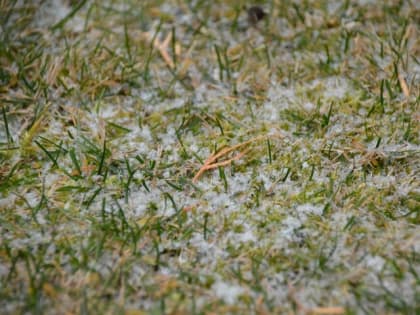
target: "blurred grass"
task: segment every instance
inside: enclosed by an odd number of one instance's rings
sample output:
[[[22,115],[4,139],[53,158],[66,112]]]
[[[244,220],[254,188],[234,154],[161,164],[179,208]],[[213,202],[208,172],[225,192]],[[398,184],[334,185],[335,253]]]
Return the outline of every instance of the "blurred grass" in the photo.
[[[269,15],[255,27],[247,23],[245,1],[72,1],[57,7],[49,1],[0,2],[0,109],[0,307],[5,314],[91,313],[116,314],[267,314],[290,313],[327,314],[333,310],[343,314],[374,313],[411,314],[419,313],[420,210],[418,171],[419,159],[419,10],[413,1],[378,1],[372,4],[355,1],[257,1]],[[230,166],[206,173],[196,185],[191,180],[212,152],[267,134],[268,140],[251,144],[250,152]],[[227,292],[218,292],[221,283],[227,285]]]

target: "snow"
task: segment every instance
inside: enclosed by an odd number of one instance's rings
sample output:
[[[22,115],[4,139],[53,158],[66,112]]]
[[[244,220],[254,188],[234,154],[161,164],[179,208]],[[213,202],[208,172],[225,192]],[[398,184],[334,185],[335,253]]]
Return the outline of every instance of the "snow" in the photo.
[[[388,266],[385,257],[365,252],[383,243],[392,251],[392,246],[409,244],[414,251],[420,252],[420,239],[412,224],[387,225],[386,232],[395,238],[389,240],[377,216],[369,208],[369,200],[352,199],[352,189],[389,190],[385,202],[398,203],[398,213],[407,213],[409,207],[398,201],[413,193],[419,193],[418,167],[414,166],[402,170],[399,161],[420,151],[419,144],[399,141],[397,133],[383,138],[380,146],[376,148],[377,139],[363,144],[365,149],[341,160],[319,152],[330,142],[341,153],[351,147],[352,140],[364,132],[368,107],[361,98],[362,91],[347,77],[334,75],[299,81],[279,80],[272,74],[264,96],[259,102],[250,101],[243,96],[253,87],[249,81],[241,82],[238,99],[230,104],[231,91],[227,82],[219,82],[219,68],[210,68],[207,77],[198,69],[208,67],[208,60],[192,65],[189,74],[198,85],[192,93],[186,92],[178,82],[173,86],[175,98],[162,100],[156,88],[132,88],[132,94],[118,101],[104,99],[93,108],[77,117],[81,126],[67,128],[77,140],[64,144],[80,153],[83,149],[79,136],[87,135],[93,139],[104,139],[106,120],[120,124],[131,131],[109,143],[113,162],[121,164],[125,156],[136,169],[128,196],[122,196],[120,181],[127,179],[125,167],[120,167],[117,174],[110,174],[105,184],[102,176],[93,174],[75,183],[83,187],[103,185],[104,189],[88,209],[84,209],[81,200],[70,194],[61,206],[67,213],[80,210],[81,215],[94,216],[101,212],[103,197],[108,201],[104,210],[110,214],[115,197],[123,208],[127,221],[140,223],[151,217],[168,218],[184,207],[194,209],[186,213],[185,226],[196,228],[186,240],[165,240],[168,244],[157,249],[171,248],[180,249],[180,254],[159,270],[158,274],[168,276],[175,274],[180,266],[190,269],[192,259],[208,269],[197,274],[200,279],[206,272],[216,279],[209,291],[228,304],[238,303],[240,296],[249,293],[246,288],[214,273],[219,264],[235,264],[239,261],[227,248],[265,249],[269,254],[279,249],[283,255],[307,254],[304,243],[307,239],[325,242],[327,250],[336,247],[327,267],[343,266],[350,273],[352,269],[367,269],[376,276]],[[198,189],[193,189],[188,181],[202,165],[193,153],[205,160],[213,152],[215,145],[234,145],[247,139],[253,134],[270,135],[277,160],[269,165],[265,143],[255,143],[252,153],[224,168],[227,184],[226,191],[217,169],[206,172],[195,185]],[[190,157],[184,159],[177,133],[183,115],[173,116],[170,111],[187,109],[187,103],[198,115],[214,117],[221,113],[237,123],[223,135],[203,116],[198,134],[186,130],[182,135],[183,145]],[[333,110],[324,138],[296,133],[296,123],[283,119],[284,112],[298,110],[309,118],[316,113],[320,101],[320,114],[328,113],[331,103],[338,104]],[[263,284],[278,291],[268,293],[284,302],[287,298],[287,286],[290,279],[295,279],[309,267],[316,273],[319,266],[306,265],[302,262],[289,272],[267,270],[272,274],[263,279]],[[0,209],[16,209],[15,214],[26,220],[31,220],[27,207],[19,196],[27,200],[30,207],[36,207],[41,199],[40,190],[26,191],[19,188],[18,194],[0,194]],[[310,305],[323,298],[326,290],[339,301],[341,291],[329,290],[338,280],[334,275],[322,275],[321,279],[308,279],[298,295]],[[33,232],[21,237],[2,230],[2,235],[11,248],[37,250],[38,246],[52,242],[50,233]],[[44,1],[38,13],[38,27],[49,27],[68,14],[70,8],[62,1]],[[46,162],[38,178],[44,181],[46,196],[53,201],[64,175]],[[105,277],[111,274],[121,258],[109,252],[98,260],[91,260],[88,267]],[[366,154],[378,154],[391,162],[388,170],[364,172],[362,166]],[[216,38],[211,44],[227,41],[233,46],[239,42],[237,38],[216,32],[228,19],[221,17],[219,21],[209,21],[207,32]],[[148,266],[133,264],[128,283],[139,288],[149,273]],[[283,43],[278,47],[285,52],[272,57],[279,65],[309,57],[298,51],[292,53]],[[45,126],[45,134],[60,136],[64,127],[62,121],[51,119]],[[89,227],[70,224],[57,226],[57,231],[69,231],[88,236]],[[254,29],[242,35],[256,46],[266,39]],[[308,25],[317,25],[325,19],[319,9],[307,14]],[[291,36],[299,31],[289,27],[288,19],[280,18],[275,24],[285,27],[283,36]],[[350,171],[363,178],[355,187],[343,184]],[[167,185],[167,179],[187,179],[182,192]],[[77,15],[65,26],[77,32],[81,30],[81,19]],[[44,211],[35,215],[36,222],[47,229],[48,219]],[[356,218],[354,228],[361,231],[355,236],[344,229],[351,218]],[[381,69],[387,69],[391,59],[374,56]],[[70,170],[74,166],[63,154],[59,161],[62,167]],[[204,213],[209,217],[207,239],[202,231]],[[350,246],[353,237],[359,239],[363,254]],[[190,22],[193,18],[182,12],[178,25]],[[417,65],[407,71],[413,80],[420,71]],[[156,163],[150,178],[145,171],[150,161]],[[360,107],[358,112],[345,102],[350,98]],[[327,8],[332,15],[340,5],[332,2]],[[68,257],[62,257],[63,269],[69,268]],[[114,5],[116,10],[127,10],[128,4]],[[166,3],[162,8],[164,12],[172,12],[173,7]],[[140,154],[146,161],[144,166],[134,158]],[[323,214],[326,202],[332,204],[328,214]],[[53,257],[56,247],[50,246],[47,256]],[[308,181],[312,165],[316,165],[312,180]],[[319,53],[310,56],[326,60],[325,54]],[[163,70],[157,74],[165,80],[168,73]],[[11,121],[12,135],[19,125]],[[280,123],[288,123],[291,127],[284,131]],[[174,199],[177,210],[168,199],[167,193]],[[5,268],[0,262],[0,276],[5,274]],[[327,192],[332,181],[334,195]],[[363,6],[377,1],[359,1]],[[118,48],[119,57],[124,56],[124,49]],[[289,177],[283,181],[287,169],[291,170]],[[386,284],[398,293],[398,287]],[[143,179],[151,191],[142,186]],[[87,236],[82,245],[89,246]],[[68,107],[79,108],[69,101]],[[404,291],[410,291],[406,280]],[[255,117],[247,114],[250,107]],[[399,117],[391,117],[397,125]],[[165,239],[167,231],[163,231],[161,238]],[[378,133],[383,132],[372,122]],[[258,192],[260,201],[254,201]],[[1,130],[1,140],[6,134]],[[231,77],[239,77],[235,71]],[[120,26],[115,32],[123,31]]]
[[[364,260],[365,260],[365,264],[367,268],[371,268],[372,269],[376,272],[381,272],[386,262],[385,261],[382,257],[378,256],[367,255]]]
[[[308,215],[312,214],[320,216],[323,212],[324,206],[320,206],[309,204],[302,204],[304,205],[299,205],[296,210],[297,211],[299,216],[304,218],[306,219]]]
[[[11,194],[4,198],[0,198],[0,209],[5,209],[13,207],[14,203],[15,204],[17,196],[12,194]]]
[[[235,284],[227,283],[222,281],[218,281],[213,284],[212,288],[215,295],[221,299],[223,299],[227,304],[231,304],[231,305],[237,302],[239,296],[245,292],[244,288],[238,285],[233,285]]]
[[[49,27],[53,25],[61,20],[70,12],[70,8],[61,0],[50,0],[46,1],[43,1],[38,10],[37,9],[37,14],[34,20],[36,21],[38,27]]]

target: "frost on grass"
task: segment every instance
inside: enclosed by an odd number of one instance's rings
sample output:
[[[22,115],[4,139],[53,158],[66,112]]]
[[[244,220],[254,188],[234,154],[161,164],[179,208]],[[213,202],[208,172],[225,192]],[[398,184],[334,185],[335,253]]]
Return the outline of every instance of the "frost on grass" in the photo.
[[[30,24],[42,34],[36,41],[28,29],[17,36],[18,28],[9,29],[13,36],[10,52],[23,54],[3,68],[1,81],[7,82],[5,115],[0,118],[0,187],[1,233],[0,268],[1,308],[10,313],[36,308],[71,314],[85,308],[102,313],[138,309],[154,313],[173,311],[189,312],[276,313],[330,306],[345,307],[351,312],[413,312],[418,290],[415,283],[420,249],[418,202],[419,132],[416,93],[418,66],[415,60],[417,27],[411,23],[404,28],[389,16],[394,6],[376,12],[378,1],[356,1],[349,6],[333,1],[324,6],[314,2],[310,11],[303,2],[275,4],[266,21],[250,28],[244,9],[227,2],[219,7],[205,1],[184,5],[170,1],[160,4],[115,1],[87,4],[55,32],[48,29],[72,12],[75,2],[42,1]],[[260,139],[236,150],[232,155],[248,150],[241,159],[222,167],[206,171],[195,184],[191,180],[211,154],[251,139]],[[172,68],[150,38],[162,40],[172,33],[165,50],[177,67]],[[398,74],[403,75],[412,95],[404,96]],[[407,1],[400,9],[401,18],[406,18],[411,8]],[[19,13],[13,12],[5,26],[19,21]],[[395,34],[402,34],[401,45],[395,46]]]

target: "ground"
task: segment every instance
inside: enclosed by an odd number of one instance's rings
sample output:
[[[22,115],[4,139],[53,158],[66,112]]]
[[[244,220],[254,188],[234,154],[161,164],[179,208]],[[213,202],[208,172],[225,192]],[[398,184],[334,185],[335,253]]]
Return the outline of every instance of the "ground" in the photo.
[[[418,1],[343,0],[329,1],[268,0],[264,1],[132,0],[86,1],[0,1],[0,310],[4,314],[420,314],[420,28],[420,6]]]

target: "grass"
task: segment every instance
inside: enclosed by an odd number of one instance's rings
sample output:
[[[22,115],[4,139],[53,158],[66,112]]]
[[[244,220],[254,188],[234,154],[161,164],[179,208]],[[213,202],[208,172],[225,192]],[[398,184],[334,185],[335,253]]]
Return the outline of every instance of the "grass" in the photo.
[[[246,1],[129,1],[0,2],[0,307],[4,314],[333,314],[416,314],[420,312],[420,218],[419,171],[420,159],[419,114],[420,80],[419,9],[415,1],[257,1],[269,15],[252,27],[246,19]]]

